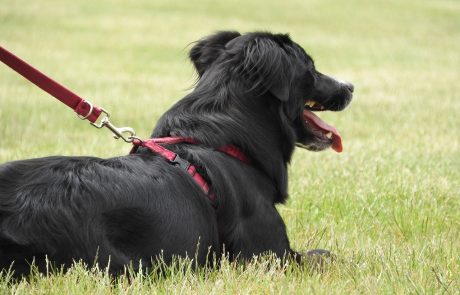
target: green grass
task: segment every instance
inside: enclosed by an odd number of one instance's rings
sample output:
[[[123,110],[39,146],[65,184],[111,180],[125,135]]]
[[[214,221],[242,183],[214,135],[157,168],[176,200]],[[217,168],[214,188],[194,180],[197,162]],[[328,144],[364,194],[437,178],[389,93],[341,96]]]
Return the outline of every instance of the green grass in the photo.
[[[189,43],[216,30],[229,29],[248,31],[259,29],[288,33],[312,55],[321,71],[353,81],[356,88],[354,102],[345,112],[321,115],[341,130],[345,149],[343,153],[296,151],[290,170],[290,198],[287,204],[278,207],[286,222],[292,244],[295,249],[328,248],[339,258],[322,274],[308,272],[293,266],[278,268],[264,259],[243,267],[225,262],[217,270],[192,272],[184,261],[166,277],[130,275],[112,281],[102,270],[87,270],[79,264],[69,273],[45,277],[36,274],[28,281],[13,283],[5,275],[0,281],[0,293],[23,294],[94,294],[191,293],[199,294],[306,293],[334,294],[415,293],[460,293],[460,48],[460,2],[454,0],[322,1],[317,0],[255,1],[147,1],[113,1],[3,0],[0,6],[0,43],[72,89],[112,112],[114,124],[133,126],[143,138],[149,134],[159,116],[170,106],[188,92],[195,78],[192,68],[186,57]],[[126,154],[129,146],[77,119],[72,112],[1,64],[0,71],[0,162],[49,155],[93,155],[105,157]]]

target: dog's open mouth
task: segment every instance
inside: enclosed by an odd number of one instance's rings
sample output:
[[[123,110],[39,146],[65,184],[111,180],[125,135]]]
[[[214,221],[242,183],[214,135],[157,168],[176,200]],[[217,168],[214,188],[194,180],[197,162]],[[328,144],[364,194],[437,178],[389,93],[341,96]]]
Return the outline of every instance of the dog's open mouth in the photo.
[[[324,106],[320,104],[313,100],[307,100],[304,107],[303,114],[303,118],[306,124],[308,124],[317,137],[318,136],[331,143],[331,147],[337,152],[342,152],[342,146],[341,137],[336,128],[328,124],[319,118],[313,111],[322,111],[327,110]]]

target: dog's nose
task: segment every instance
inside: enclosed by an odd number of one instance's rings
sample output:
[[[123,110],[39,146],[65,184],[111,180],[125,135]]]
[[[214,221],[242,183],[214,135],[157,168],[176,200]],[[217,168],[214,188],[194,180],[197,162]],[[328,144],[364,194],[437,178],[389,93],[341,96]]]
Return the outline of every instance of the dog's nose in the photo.
[[[346,87],[352,94],[354,90],[354,85],[352,83],[339,79],[337,79],[337,82],[341,84],[341,85]]]
[[[348,82],[346,82],[344,83],[348,90],[352,93],[353,93],[354,89],[354,85]]]

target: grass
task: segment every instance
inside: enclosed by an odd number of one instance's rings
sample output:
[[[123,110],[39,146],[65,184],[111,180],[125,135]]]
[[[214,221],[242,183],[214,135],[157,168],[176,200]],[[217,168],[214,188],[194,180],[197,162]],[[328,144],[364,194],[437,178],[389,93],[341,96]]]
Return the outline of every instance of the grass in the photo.
[[[258,29],[288,33],[314,57],[319,70],[353,81],[356,88],[355,100],[344,113],[330,113],[322,115],[342,132],[345,151],[341,154],[330,152],[314,153],[297,150],[290,169],[290,198],[287,204],[278,207],[286,222],[294,249],[328,248],[338,255],[338,259],[322,274],[308,272],[293,266],[277,267],[266,257],[244,267],[225,262],[221,267],[212,271],[190,271],[190,263],[182,262],[165,277],[129,275],[113,281],[101,270],[76,265],[69,273],[50,276],[33,275],[28,281],[11,282],[5,274],[0,281],[1,294],[105,294],[182,293],[209,294],[295,293],[344,294],[378,293],[419,294],[427,293],[460,294],[460,119],[460,70],[460,3],[454,0],[322,1],[313,0],[261,1],[165,1],[113,1],[3,0],[0,11],[0,43],[72,89],[112,112],[115,124],[133,126],[143,138],[149,134],[159,116],[170,106],[188,92],[195,78],[192,67],[186,58],[189,43],[217,30],[228,29],[247,31]],[[0,64],[0,162],[55,154],[109,157],[127,153],[129,146],[77,119],[72,112],[4,66]]]

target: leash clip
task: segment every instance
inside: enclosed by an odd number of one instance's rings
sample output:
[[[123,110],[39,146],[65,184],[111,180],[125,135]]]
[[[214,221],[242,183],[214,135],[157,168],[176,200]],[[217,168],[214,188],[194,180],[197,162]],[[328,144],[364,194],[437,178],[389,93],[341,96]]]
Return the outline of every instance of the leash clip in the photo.
[[[136,139],[136,134],[133,128],[129,127],[117,127],[111,123],[109,119],[110,117],[110,113],[104,109],[102,108],[101,107],[101,112],[105,114],[104,118],[101,120],[99,124],[94,123],[90,123],[90,124],[99,129],[103,127],[107,127],[114,135],[112,136],[116,139],[122,138],[125,142],[129,143],[133,142],[134,139]],[[127,133],[127,135],[124,134]]]

